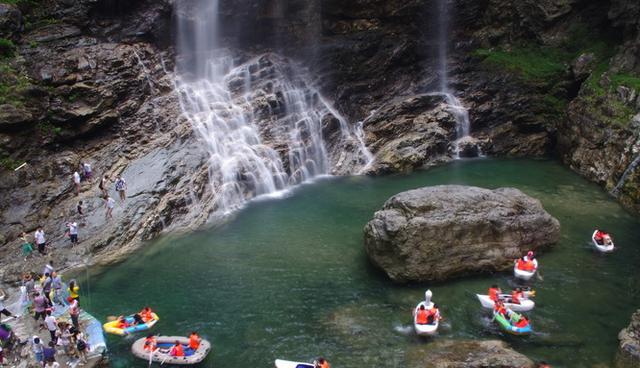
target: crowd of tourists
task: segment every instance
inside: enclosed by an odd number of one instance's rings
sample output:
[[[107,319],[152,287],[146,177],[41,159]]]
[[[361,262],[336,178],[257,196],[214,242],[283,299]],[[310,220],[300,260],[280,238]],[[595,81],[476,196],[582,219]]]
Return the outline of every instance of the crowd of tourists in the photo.
[[[14,310],[10,310],[0,302],[0,309],[1,313],[11,318],[17,318],[23,315],[33,317],[24,322],[33,324],[33,330],[38,331],[27,341],[19,341],[5,319],[0,326],[0,338],[6,353],[18,345],[31,344],[32,358],[38,366],[50,368],[60,367],[59,358],[64,356],[69,360],[78,360],[78,365],[83,366],[87,361],[87,354],[89,350],[89,344],[83,332],[83,327],[80,321],[80,288],[76,280],[71,280],[67,283],[63,282],[62,276],[56,272],[53,262],[48,262],[41,273],[28,272],[23,275],[20,289],[21,293],[19,301],[13,305]],[[0,364],[3,364],[3,355],[0,349]]]

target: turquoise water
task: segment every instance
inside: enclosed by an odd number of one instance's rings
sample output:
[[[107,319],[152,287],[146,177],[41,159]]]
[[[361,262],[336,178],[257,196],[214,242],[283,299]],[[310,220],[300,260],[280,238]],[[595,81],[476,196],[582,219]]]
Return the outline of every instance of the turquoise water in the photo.
[[[364,362],[384,367],[411,367],[410,354],[431,341],[418,338],[411,332],[411,310],[429,287],[445,318],[439,338],[496,338],[508,341],[515,349],[534,359],[545,359],[555,366],[582,367],[611,363],[617,346],[617,332],[626,325],[633,310],[640,306],[640,283],[637,279],[640,257],[638,222],[596,185],[587,182],[554,161],[510,160],[463,161],[406,176],[333,178],[302,186],[285,199],[255,201],[222,226],[184,236],[163,238],[135,253],[119,265],[91,272],[83,281],[85,307],[98,318],[139,310],[143,305],[151,305],[161,317],[153,332],[184,336],[194,329],[213,343],[213,351],[200,367],[272,367],[275,358],[308,361],[321,354],[329,358],[333,367],[361,367]],[[535,281],[537,307],[530,315],[535,334],[529,337],[504,336],[494,326],[473,295],[496,282],[506,289],[513,282],[510,273],[471,277],[438,284],[394,285],[383,274],[369,265],[362,243],[362,227],[391,195],[415,187],[453,183],[490,187],[512,186],[540,199],[547,210],[562,222],[562,238],[556,248],[540,256],[542,281]],[[107,337],[113,367],[144,367],[148,363],[134,359],[128,350],[135,338]],[[613,232],[619,250],[606,256],[593,253],[589,238],[595,225]]]

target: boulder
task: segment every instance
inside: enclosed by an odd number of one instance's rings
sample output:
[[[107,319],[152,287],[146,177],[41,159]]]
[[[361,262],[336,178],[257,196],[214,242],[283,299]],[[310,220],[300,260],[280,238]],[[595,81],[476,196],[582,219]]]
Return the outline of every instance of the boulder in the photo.
[[[539,201],[513,188],[500,188],[495,190],[459,185],[443,185],[406,191],[391,197],[366,225],[364,229],[365,248],[371,261],[386,272],[394,282],[427,281],[436,281],[478,272],[504,271],[513,267],[513,260],[530,250],[549,246],[557,242],[560,236],[560,226],[558,221],[545,211]]]
[[[481,341],[475,340],[438,340],[440,341],[410,349],[407,353],[406,364],[407,368],[477,368],[483,367],[502,368],[533,368],[535,363],[525,356],[513,350],[504,341],[492,340]]]
[[[619,344],[618,353],[617,351],[615,362],[617,368],[625,368],[640,367],[640,308],[632,315],[630,324],[618,334]]]

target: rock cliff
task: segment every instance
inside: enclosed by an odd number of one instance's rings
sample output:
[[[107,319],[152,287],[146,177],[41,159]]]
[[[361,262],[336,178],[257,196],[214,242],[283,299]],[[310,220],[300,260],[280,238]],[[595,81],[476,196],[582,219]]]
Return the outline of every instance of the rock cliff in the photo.
[[[458,276],[481,272],[504,271],[513,268],[513,261],[531,249],[543,248],[558,242],[560,234],[560,226],[558,221],[546,212],[538,201],[513,188],[487,189],[454,185],[419,188],[392,196],[364,227],[365,249],[372,262],[383,270],[394,282],[425,281],[439,281]]]
[[[621,330],[618,336],[619,342],[619,347],[615,362],[616,368],[628,368],[640,366],[640,310],[632,314],[630,324],[625,329]]]

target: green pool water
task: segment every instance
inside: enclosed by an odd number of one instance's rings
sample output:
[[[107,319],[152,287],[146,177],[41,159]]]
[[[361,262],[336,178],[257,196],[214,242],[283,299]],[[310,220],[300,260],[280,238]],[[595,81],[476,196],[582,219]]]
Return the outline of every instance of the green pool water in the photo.
[[[617,332],[627,324],[631,313],[640,305],[640,283],[637,278],[640,258],[640,228],[637,221],[599,188],[552,161],[488,160],[462,161],[405,176],[328,178],[300,187],[285,198],[254,201],[224,225],[184,236],[163,238],[128,257],[127,261],[109,268],[88,271],[82,279],[84,307],[100,319],[137,310],[150,304],[162,318],[153,331],[161,334],[186,335],[193,329],[212,342],[213,351],[200,367],[272,367],[275,358],[308,361],[321,354],[329,358],[333,367],[361,367],[367,363],[382,367],[406,367],[410,355],[433,340],[417,338],[411,330],[411,310],[430,287],[445,319],[438,339],[453,338],[502,339],[533,359],[550,361],[554,366],[589,367],[612,362],[617,346]],[[511,185],[541,200],[546,210],[560,220],[562,237],[558,246],[539,257],[543,279],[532,283],[538,294],[534,311],[530,315],[535,332],[530,338],[501,335],[473,295],[498,282],[505,289],[514,283],[510,273],[475,276],[437,284],[395,285],[369,264],[363,246],[362,227],[391,195],[408,189],[437,184],[465,184],[493,188]],[[115,367],[145,367],[147,363],[130,355],[130,345],[143,334],[131,337],[108,336],[111,364]],[[589,237],[595,225],[613,232],[618,250],[605,256],[593,253]]]

